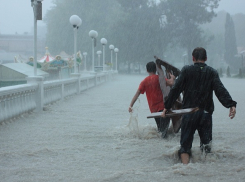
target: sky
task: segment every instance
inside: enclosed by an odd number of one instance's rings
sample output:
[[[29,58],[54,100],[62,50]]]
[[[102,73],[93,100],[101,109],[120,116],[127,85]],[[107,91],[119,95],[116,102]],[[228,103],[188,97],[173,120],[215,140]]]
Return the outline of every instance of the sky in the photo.
[[[31,6],[31,0],[0,0],[0,33],[3,34],[16,34],[14,33],[22,34],[25,32],[32,32],[33,28],[33,10]],[[221,0],[219,4],[220,4],[219,8],[216,10],[219,11],[224,10],[232,15],[239,13],[244,13],[245,15],[245,0]],[[43,0],[42,5],[43,10],[42,12],[44,17],[48,9],[49,10],[54,5],[51,0]],[[38,21],[38,26],[45,26],[45,23],[41,20]],[[69,21],[69,17],[68,16],[67,21]]]
[[[25,32],[32,32],[34,23],[34,19],[33,18],[34,16],[33,9],[31,6],[31,0],[0,0],[0,33],[3,34],[14,34],[17,32],[18,34],[22,34]],[[43,18],[49,8],[50,10],[53,5],[54,7],[54,5],[51,0],[43,0],[42,3],[42,10]],[[38,20],[37,23],[38,26],[45,26],[45,24],[42,20]],[[69,21],[69,18],[66,20]]]

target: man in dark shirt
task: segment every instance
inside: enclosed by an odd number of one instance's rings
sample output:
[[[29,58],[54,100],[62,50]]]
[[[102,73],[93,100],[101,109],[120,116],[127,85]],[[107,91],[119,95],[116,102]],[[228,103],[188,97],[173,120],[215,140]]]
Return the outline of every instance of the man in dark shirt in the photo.
[[[182,119],[181,130],[181,136],[180,143],[181,147],[179,151],[182,163],[188,164],[191,153],[193,138],[195,132],[197,129],[200,139],[200,148],[207,153],[211,152],[212,130],[212,114],[214,110],[213,95],[213,91],[218,99],[225,108],[230,108],[229,116],[231,119],[235,117],[236,111],[236,102],[232,100],[232,99],[229,93],[222,83],[216,70],[211,67],[206,65],[205,62],[207,60],[206,49],[199,47],[194,49],[192,53],[194,65],[190,65],[182,67],[181,73],[177,79],[175,84],[171,90],[165,103],[165,109],[163,110],[162,117],[168,112],[175,101],[179,96],[182,91],[183,93],[183,108],[190,108],[199,107],[198,111],[194,113],[188,114],[183,115]]]

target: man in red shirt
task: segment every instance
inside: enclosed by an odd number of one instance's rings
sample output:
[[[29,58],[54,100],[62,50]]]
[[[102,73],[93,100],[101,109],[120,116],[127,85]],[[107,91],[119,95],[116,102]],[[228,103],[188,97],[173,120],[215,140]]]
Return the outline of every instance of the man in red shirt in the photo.
[[[130,104],[128,111],[131,112],[133,111],[132,108],[139,95],[142,94],[146,93],[146,95],[149,107],[151,113],[155,112],[159,112],[163,111],[164,108],[163,95],[160,87],[158,74],[157,76],[156,73],[156,64],[153,62],[149,62],[146,66],[147,71],[149,75],[140,83],[139,87]],[[162,137],[165,138],[166,136],[170,121],[170,118],[166,117],[167,118],[155,118],[156,123],[157,125],[158,131],[162,133]],[[166,79],[166,84],[167,86],[171,86],[174,84],[175,76],[171,74],[170,75],[170,79]]]

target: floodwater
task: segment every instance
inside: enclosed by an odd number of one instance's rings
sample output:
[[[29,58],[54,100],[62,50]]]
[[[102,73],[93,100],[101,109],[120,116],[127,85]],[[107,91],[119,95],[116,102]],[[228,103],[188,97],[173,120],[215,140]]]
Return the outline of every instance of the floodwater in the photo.
[[[179,145],[180,133],[175,134],[170,130],[167,139],[162,139],[157,133],[154,119],[146,119],[147,115],[150,114],[145,95],[141,95],[134,108],[134,112],[131,116],[127,110],[130,102],[140,82],[147,75],[117,75],[113,80],[66,99],[45,107],[45,111],[41,113],[34,113],[26,114],[14,120],[6,121],[0,125],[0,182],[7,182],[114,182],[157,182],[161,181],[176,182],[185,182],[189,181],[202,182],[210,181],[215,182],[245,182],[245,126],[244,122],[245,114],[244,110],[245,100],[245,79],[221,78],[232,96],[238,103],[236,116],[232,121],[228,116],[229,109],[224,108],[215,98],[215,111],[213,115],[213,153],[206,156],[199,151],[199,138],[196,132],[192,149],[193,155],[190,164],[186,165],[181,164],[177,155]]]

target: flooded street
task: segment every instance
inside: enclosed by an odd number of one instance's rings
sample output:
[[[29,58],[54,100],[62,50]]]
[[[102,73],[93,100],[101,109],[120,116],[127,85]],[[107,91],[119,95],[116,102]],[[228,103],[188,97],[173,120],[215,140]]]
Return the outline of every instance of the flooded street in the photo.
[[[140,82],[147,75],[117,75],[113,80],[66,99],[45,107],[45,112],[26,114],[15,120],[5,122],[0,125],[0,182],[29,182],[33,181],[52,182],[122,182],[126,181],[143,182],[155,182],[164,181],[175,182],[179,181],[184,182],[190,181],[201,182],[221,182],[225,181],[240,182],[245,181],[245,127],[244,122],[245,114],[244,110],[245,100],[244,94],[245,90],[245,79],[221,78],[224,84],[237,104],[237,115],[232,121],[228,116],[229,110],[223,107],[215,97],[215,110],[213,116],[213,153],[206,155],[202,155],[199,149],[199,137],[196,132],[193,144],[191,163],[187,165],[182,165],[179,160],[177,154],[179,147],[180,133],[175,134],[170,130],[167,139],[163,139],[157,134],[155,120],[146,118],[150,113],[145,95],[141,95],[135,105],[135,111],[131,116],[127,110],[131,100],[135,93]]]

